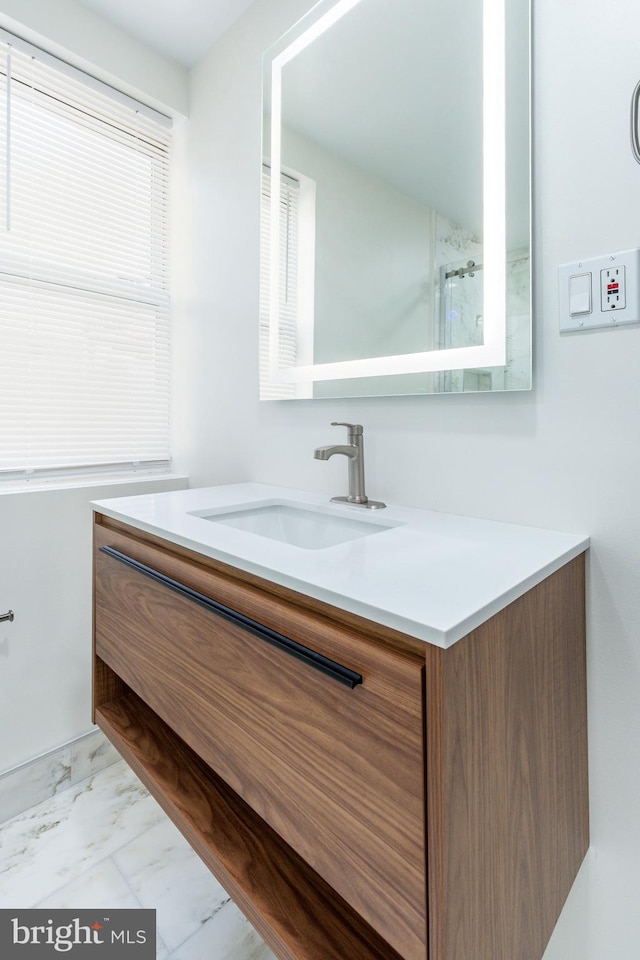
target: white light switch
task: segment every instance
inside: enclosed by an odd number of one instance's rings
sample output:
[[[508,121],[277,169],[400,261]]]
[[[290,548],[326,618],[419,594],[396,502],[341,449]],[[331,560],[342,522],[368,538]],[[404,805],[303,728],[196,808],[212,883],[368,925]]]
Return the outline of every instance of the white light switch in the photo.
[[[592,273],[582,273],[584,274],[573,275],[569,277],[569,312],[571,316],[577,316],[591,313],[592,307]]]
[[[640,250],[632,249],[563,265],[558,269],[559,295],[559,324],[561,333],[582,332],[596,328],[613,328],[628,324],[640,323]]]

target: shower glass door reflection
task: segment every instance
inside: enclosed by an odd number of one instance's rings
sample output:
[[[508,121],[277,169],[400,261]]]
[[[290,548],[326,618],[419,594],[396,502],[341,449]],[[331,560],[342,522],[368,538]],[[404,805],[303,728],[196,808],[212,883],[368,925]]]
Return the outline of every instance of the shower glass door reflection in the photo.
[[[437,392],[479,391],[525,389],[531,380],[530,325],[530,266],[528,250],[515,250],[508,255],[506,278],[507,307],[506,328],[506,366],[492,368],[448,371],[439,375],[436,384]],[[447,263],[439,268],[438,287],[436,293],[436,315],[438,319],[439,347],[446,348],[477,345],[483,341],[483,274],[480,256],[478,260],[466,259]]]
[[[440,266],[440,311],[440,349],[481,345],[483,341],[483,280],[482,265],[471,259],[465,259]],[[441,392],[492,390],[492,370],[474,369],[446,371],[439,376]]]

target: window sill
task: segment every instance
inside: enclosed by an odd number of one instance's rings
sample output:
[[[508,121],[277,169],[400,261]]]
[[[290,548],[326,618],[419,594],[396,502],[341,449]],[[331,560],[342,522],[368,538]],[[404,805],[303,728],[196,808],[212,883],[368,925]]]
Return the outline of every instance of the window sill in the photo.
[[[0,483],[0,497],[10,495],[29,493],[41,493],[76,489],[93,490],[114,486],[126,486],[171,481],[188,485],[188,476],[169,471],[160,473],[151,471],[147,472],[139,471],[134,474],[112,473],[70,476],[66,477],[34,478],[30,480],[7,481]]]

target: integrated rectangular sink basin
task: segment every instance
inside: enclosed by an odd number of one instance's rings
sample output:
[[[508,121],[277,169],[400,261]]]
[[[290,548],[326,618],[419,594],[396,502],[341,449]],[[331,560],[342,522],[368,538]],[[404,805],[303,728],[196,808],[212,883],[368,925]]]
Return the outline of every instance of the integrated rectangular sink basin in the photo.
[[[191,514],[205,520],[306,549],[321,549],[382,532],[399,524],[386,523],[349,517],[326,510],[313,508],[285,502],[263,502],[228,510],[197,511]]]

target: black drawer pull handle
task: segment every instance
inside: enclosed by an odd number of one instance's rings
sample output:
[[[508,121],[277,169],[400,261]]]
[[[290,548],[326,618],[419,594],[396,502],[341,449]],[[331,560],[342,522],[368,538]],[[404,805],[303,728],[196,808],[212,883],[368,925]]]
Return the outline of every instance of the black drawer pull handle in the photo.
[[[295,657],[352,689],[362,683],[362,675],[267,627],[177,581],[109,546],[103,546],[100,551],[195,602],[230,622],[243,628],[249,632]]]

